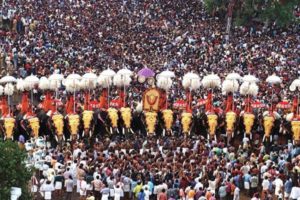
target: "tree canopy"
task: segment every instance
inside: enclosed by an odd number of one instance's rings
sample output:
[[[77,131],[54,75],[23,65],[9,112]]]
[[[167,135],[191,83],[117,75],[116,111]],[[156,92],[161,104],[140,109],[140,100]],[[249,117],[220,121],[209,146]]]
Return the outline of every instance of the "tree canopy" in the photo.
[[[233,23],[236,25],[244,25],[251,24],[252,21],[270,24],[274,24],[279,27],[284,27],[289,25],[293,23],[297,20],[294,13],[296,5],[300,6],[299,5],[300,0],[204,0],[207,10],[212,14],[216,13],[225,19],[228,9],[228,5],[231,1],[234,2],[233,15]]]
[[[28,185],[30,179],[32,174],[30,169],[26,167],[25,161],[27,157],[25,150],[21,150],[16,142],[10,141],[0,141],[0,199],[10,199],[10,193],[11,187],[20,187],[22,190],[22,195],[20,199],[25,199],[23,200],[31,199],[29,190]]]

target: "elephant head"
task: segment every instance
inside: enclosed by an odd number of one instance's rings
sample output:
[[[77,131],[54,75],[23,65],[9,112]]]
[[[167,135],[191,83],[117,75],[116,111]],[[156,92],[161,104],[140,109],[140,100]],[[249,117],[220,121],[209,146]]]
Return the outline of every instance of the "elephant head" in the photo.
[[[127,129],[130,129],[131,127],[131,119],[132,121],[131,109],[128,107],[122,107],[120,110],[122,119],[123,119],[124,124]]]
[[[245,131],[247,135],[248,133],[250,136],[252,128],[254,124],[255,117],[254,114],[250,113],[245,113],[243,117],[243,122],[245,127]]]
[[[6,137],[8,139],[13,139],[13,132],[15,125],[15,119],[11,117],[6,117],[8,118],[4,118],[4,125]]]
[[[32,133],[34,137],[35,138],[39,137],[39,130],[40,126],[39,119],[36,117],[31,117],[33,118],[28,119],[29,125],[32,131]]]
[[[167,131],[171,130],[171,129],[173,122],[173,111],[169,109],[164,110],[162,111],[163,117],[163,118],[165,125],[166,130],[169,130]]]
[[[112,127],[115,128],[117,128],[118,124],[118,120],[119,118],[117,109],[113,108],[108,108],[110,109],[107,109],[109,119],[110,119]]]
[[[188,134],[190,132],[190,128],[192,121],[192,113],[184,112],[181,114],[181,116],[182,132],[186,134]]]
[[[265,116],[263,119],[263,124],[265,132],[265,137],[270,137],[270,136],[274,123],[275,120],[274,117],[270,116]]]
[[[64,122],[63,118],[64,119],[63,115],[59,114],[55,114],[52,116],[52,120],[56,131],[56,135],[57,135],[59,141],[61,141],[63,137]]]
[[[79,123],[80,125],[80,118],[78,114],[70,114],[69,116],[68,114],[68,119],[70,130],[71,136],[73,140],[77,138]]]
[[[157,117],[157,113],[155,112],[145,112],[145,117],[147,128],[148,135],[149,134],[154,134],[155,132],[155,128]]]
[[[299,142],[300,140],[300,121],[296,120],[292,120],[294,121],[291,121],[292,130],[293,134],[293,138],[295,142]]]
[[[209,134],[212,136],[216,135],[215,134],[218,123],[218,116],[215,114],[207,114],[207,117],[209,129]]]
[[[83,125],[85,130],[90,128],[93,117],[93,113],[95,112],[88,110],[84,110],[82,114]]]
[[[227,133],[232,133],[234,131],[234,127],[236,120],[236,113],[231,111],[229,112],[227,112],[226,115],[226,129]]]

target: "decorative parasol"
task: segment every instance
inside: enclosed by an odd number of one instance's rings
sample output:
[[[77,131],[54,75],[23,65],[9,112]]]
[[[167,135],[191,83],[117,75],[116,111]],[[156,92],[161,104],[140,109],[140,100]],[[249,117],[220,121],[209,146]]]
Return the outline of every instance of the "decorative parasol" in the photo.
[[[116,73],[112,70],[109,68],[105,70],[100,73],[100,76],[106,77],[110,77],[110,78],[114,76]]]
[[[259,101],[255,101],[251,103],[251,107],[254,108],[258,109],[259,108],[263,108],[267,106],[263,103]]]
[[[81,80],[82,78],[79,74],[73,73],[69,75],[68,75],[66,79],[69,80]]]
[[[16,78],[12,76],[7,75],[5,76],[0,79],[0,83],[13,83],[17,82],[17,79]]]
[[[176,109],[180,109],[178,110],[185,109],[186,109],[187,103],[185,100],[181,99],[178,100],[173,103],[173,108]]]
[[[277,84],[282,82],[281,78],[275,75],[270,75],[272,76],[269,76],[266,80],[267,83],[272,84]]]
[[[95,73],[90,72],[85,74],[81,77],[84,79],[90,81],[96,81],[98,77],[97,76]]]
[[[134,73],[133,72],[126,68],[124,68],[120,70],[116,73],[121,75],[124,76],[130,76]]]
[[[39,79],[38,77],[34,75],[31,75],[27,77],[24,79],[25,82],[29,88],[29,89],[33,89],[35,86],[36,85],[39,83]]]
[[[258,80],[255,76],[248,74],[250,75],[246,75],[241,79],[245,82],[253,83],[258,82]]]
[[[51,81],[62,81],[64,78],[65,77],[61,74],[53,74],[49,76],[48,80]]]
[[[230,73],[226,76],[226,80],[241,80],[242,78],[238,73],[232,72],[234,73]]]
[[[276,105],[276,108],[285,109],[290,109],[292,107],[290,103],[286,100],[284,100],[280,102]]]
[[[171,71],[167,70],[165,71],[164,71],[157,75],[157,80],[159,77],[170,78],[174,78],[175,77],[175,73]]]
[[[153,77],[155,74],[153,70],[147,67],[145,67],[138,72],[138,76],[142,76],[146,78]]]
[[[207,103],[206,99],[199,99],[197,105],[200,106],[206,105],[206,101]]]

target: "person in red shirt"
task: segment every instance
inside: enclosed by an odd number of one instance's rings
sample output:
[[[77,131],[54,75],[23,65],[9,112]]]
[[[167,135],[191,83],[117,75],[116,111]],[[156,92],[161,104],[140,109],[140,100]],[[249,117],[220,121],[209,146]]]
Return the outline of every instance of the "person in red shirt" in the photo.
[[[166,190],[165,189],[161,189],[163,190],[158,194],[157,199],[158,200],[167,200]]]

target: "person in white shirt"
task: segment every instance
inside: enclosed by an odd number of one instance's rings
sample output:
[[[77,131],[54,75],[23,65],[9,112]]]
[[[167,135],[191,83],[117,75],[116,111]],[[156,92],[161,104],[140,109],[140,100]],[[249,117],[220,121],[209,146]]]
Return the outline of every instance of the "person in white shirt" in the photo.
[[[123,189],[118,185],[117,184],[114,188],[114,200],[120,200],[121,198],[122,196],[123,198]]]
[[[292,188],[290,196],[290,199],[296,199],[300,198],[300,187],[297,187],[296,186],[292,187]]]
[[[237,186],[234,191],[234,195],[233,200],[239,200],[240,198],[240,190]]]
[[[53,183],[50,182],[52,181],[47,180],[46,183],[45,183],[42,185],[40,190],[44,193],[44,199],[47,200],[51,200],[52,198],[52,193],[55,189]]]
[[[283,188],[283,182],[278,176],[273,182],[272,184],[275,186],[275,195],[278,197],[280,193],[280,192]]]
[[[145,187],[144,190],[145,197],[144,200],[150,200],[150,197],[151,193],[148,188],[149,187]]]
[[[69,177],[65,180],[65,184],[66,192],[67,193],[66,196],[66,200],[70,200],[72,199],[72,195],[74,184],[72,178],[72,177],[70,174]]]
[[[269,184],[268,177],[265,177],[262,183],[262,190],[264,191],[268,191],[269,187]]]
[[[84,180],[80,180],[79,185],[80,183],[79,187],[80,185],[80,200],[85,200],[87,192],[87,182]]]

